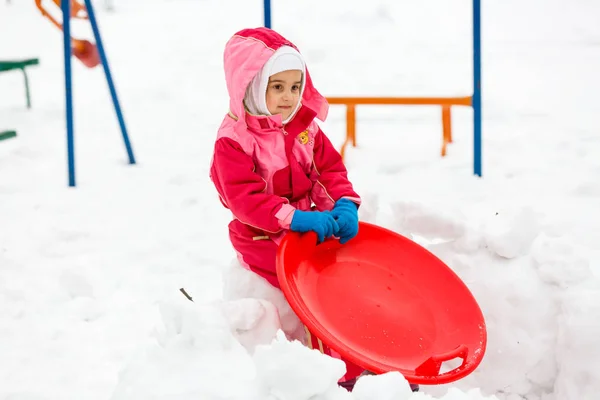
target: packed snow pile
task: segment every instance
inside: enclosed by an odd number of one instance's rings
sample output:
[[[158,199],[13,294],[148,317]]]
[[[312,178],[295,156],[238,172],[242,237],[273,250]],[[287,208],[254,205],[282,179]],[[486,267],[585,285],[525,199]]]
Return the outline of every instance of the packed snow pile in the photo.
[[[600,314],[600,287],[580,249],[563,238],[545,235],[535,213],[529,208],[494,212],[477,227],[468,225],[466,215],[452,217],[416,204],[398,202],[387,205],[396,216],[390,227],[419,241],[449,265],[465,282],[475,296],[486,318],[488,337],[488,347],[483,362],[473,374],[458,382],[438,387],[422,386],[421,393],[412,393],[405,379],[398,373],[362,377],[352,394],[335,384],[345,371],[342,362],[309,349],[296,340],[289,341],[280,329],[295,331],[299,323],[290,311],[283,314],[284,329],[276,316],[274,304],[285,309],[283,297],[259,278],[241,268],[229,268],[225,278],[225,300],[210,304],[194,304],[182,297],[161,308],[163,330],[122,374],[113,400],[129,398],[239,398],[295,400],[322,399],[457,399],[525,398],[530,399],[591,398],[600,388],[600,362],[594,342],[600,335],[600,325],[589,317]],[[380,216],[377,212],[371,215],[373,222]]]

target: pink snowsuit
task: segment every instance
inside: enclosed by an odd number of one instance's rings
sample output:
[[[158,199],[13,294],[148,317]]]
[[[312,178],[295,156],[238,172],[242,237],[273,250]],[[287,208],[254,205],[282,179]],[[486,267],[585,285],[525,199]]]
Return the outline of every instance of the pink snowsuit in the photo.
[[[225,117],[219,129],[215,145],[210,174],[224,206],[231,210],[234,218],[229,225],[230,239],[242,264],[265,278],[274,286],[279,287],[275,270],[275,262],[277,246],[288,229],[295,209],[309,210],[314,202],[317,210],[331,210],[337,200],[346,196],[360,205],[360,199],[348,179],[346,169],[339,154],[313,118],[325,119],[328,111],[328,102],[313,86],[307,69],[301,107],[292,120],[284,126],[280,115],[268,116],[251,115],[245,111],[243,101],[247,86],[275,51],[282,45],[295,46],[273,31],[265,28],[241,30],[231,38],[225,47],[224,62],[227,85],[230,97],[230,111]]]
[[[307,68],[300,108],[291,121],[283,126],[281,115],[265,116],[252,115],[246,112],[243,102],[247,86],[279,47],[286,45],[298,50],[293,44],[272,30],[266,28],[244,29],[236,34],[227,42],[224,54],[224,66],[227,86],[230,98],[230,109],[219,128],[210,169],[210,176],[219,194],[222,204],[232,212],[233,218],[229,225],[230,240],[242,265],[266,279],[274,286],[279,288],[275,265],[277,248],[283,236],[289,228],[295,210],[310,210],[313,204],[317,210],[331,210],[338,199],[346,197],[360,205],[360,198],[347,178],[347,171],[339,154],[317,124],[315,117],[325,121],[329,106],[326,100],[314,87]],[[356,375],[361,370],[348,364],[346,379]]]

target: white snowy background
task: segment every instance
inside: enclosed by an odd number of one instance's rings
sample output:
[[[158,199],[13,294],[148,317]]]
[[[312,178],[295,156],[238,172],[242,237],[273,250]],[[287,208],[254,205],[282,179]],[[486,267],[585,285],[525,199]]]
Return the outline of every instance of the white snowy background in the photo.
[[[265,304],[245,297],[264,291],[259,282],[228,268],[234,257],[227,238],[228,212],[221,206],[207,175],[212,144],[228,103],[222,68],[224,42],[238,29],[263,25],[261,0],[115,0],[112,13],[96,0],[96,12],[138,164],[129,166],[102,68],[90,70],[73,60],[77,188],[67,187],[62,37],[29,0],[0,1],[0,59],[40,57],[40,65],[29,69],[33,108],[26,110],[22,78],[18,72],[0,74],[0,129],[16,129],[19,137],[0,142],[0,400],[246,399],[327,400],[474,399],[596,399],[600,390],[600,181],[600,77],[600,3],[593,0],[511,0],[483,2],[483,179],[472,174],[472,109],[453,109],[454,141],[445,158],[440,157],[441,125],[439,107],[370,106],[358,108],[358,147],[347,152],[349,174],[365,201],[360,217],[411,237],[443,259],[469,286],[485,315],[489,342],[484,360],[472,375],[446,386],[424,386],[414,395],[398,373],[362,378],[352,395],[334,384],[344,371],[341,363],[275,335],[273,325],[261,319]],[[297,1],[273,0],[273,27],[296,43],[307,59],[315,84],[324,95],[423,96],[459,96],[472,94],[471,2],[466,0],[307,0]],[[336,145],[342,144],[345,130],[344,108],[333,105],[324,129]],[[89,26],[75,22],[75,36],[91,38]],[[181,295],[182,286],[195,298],[192,304]]]

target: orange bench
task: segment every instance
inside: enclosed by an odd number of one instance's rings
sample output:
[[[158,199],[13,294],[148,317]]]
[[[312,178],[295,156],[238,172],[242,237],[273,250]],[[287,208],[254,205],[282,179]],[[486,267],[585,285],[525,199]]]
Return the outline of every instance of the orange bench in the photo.
[[[436,105],[441,106],[442,114],[442,128],[443,126],[442,138],[441,155],[445,157],[447,150],[447,144],[452,142],[451,117],[451,106],[472,106],[472,96],[465,97],[433,97],[429,98],[409,97],[327,97],[328,102],[333,105],[346,105],[346,138],[340,150],[343,159],[344,158],[346,146],[350,143],[356,148],[356,106],[361,105]]]

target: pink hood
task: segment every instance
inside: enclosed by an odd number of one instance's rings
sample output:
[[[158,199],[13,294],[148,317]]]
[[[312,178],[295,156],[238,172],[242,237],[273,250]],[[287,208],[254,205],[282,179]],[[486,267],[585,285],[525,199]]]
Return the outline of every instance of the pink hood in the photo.
[[[240,122],[244,122],[245,109],[243,103],[246,89],[254,77],[263,67],[279,47],[286,45],[298,50],[296,46],[271,29],[261,27],[253,29],[245,29],[236,33],[226,44],[224,54],[224,67],[227,87],[230,98],[230,111]],[[307,68],[304,91],[302,97],[302,104],[315,112],[318,119],[324,122],[327,116],[329,105],[326,99],[314,88]]]

